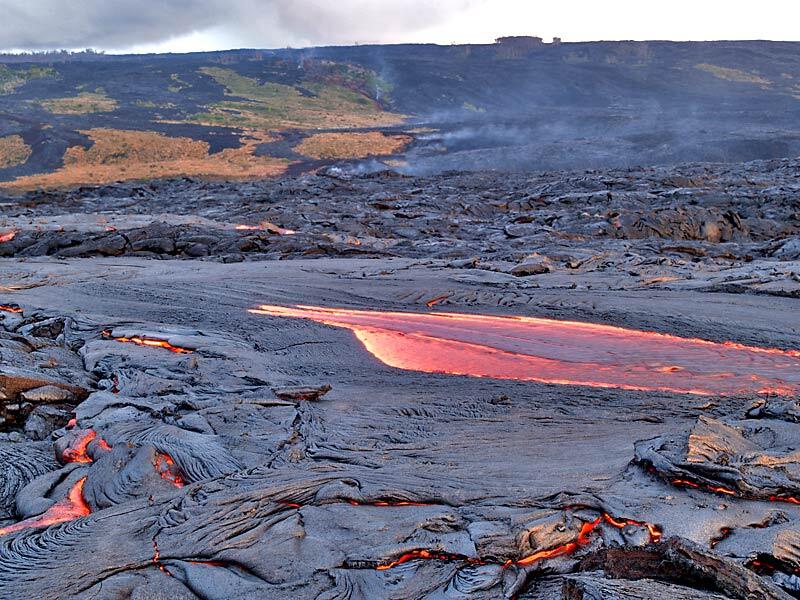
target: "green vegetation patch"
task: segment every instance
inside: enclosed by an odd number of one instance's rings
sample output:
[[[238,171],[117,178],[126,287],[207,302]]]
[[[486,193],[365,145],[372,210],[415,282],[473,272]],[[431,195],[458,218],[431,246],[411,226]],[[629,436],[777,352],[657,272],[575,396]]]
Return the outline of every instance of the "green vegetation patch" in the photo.
[[[0,64],[0,94],[8,94],[12,93],[29,81],[35,79],[49,77],[53,77],[57,75],[56,71],[49,67],[32,66],[26,69],[12,69],[4,64]]]
[[[21,136],[17,135],[9,135],[11,136],[0,137],[0,169],[14,167],[25,163],[31,155],[31,148],[26,144]]]
[[[720,79],[741,83],[749,83],[764,86],[768,86],[773,85],[771,81],[755,73],[738,70],[739,69],[724,67],[705,63],[695,64],[695,68],[711,74]]]
[[[384,111],[377,102],[353,89],[332,83],[322,82],[304,82],[302,91],[291,86],[268,82],[263,84],[228,69],[216,67],[205,67],[200,70],[225,87],[227,95],[242,99],[224,101],[211,106],[208,111],[194,116],[191,120],[207,124],[258,129],[302,128],[334,128],[367,127],[390,125],[402,122],[402,116]]]
[[[117,108],[118,104],[114,99],[108,97],[101,88],[94,92],[82,92],[76,96],[38,101],[38,104],[51,113],[63,115],[88,114],[96,113],[111,112]]]

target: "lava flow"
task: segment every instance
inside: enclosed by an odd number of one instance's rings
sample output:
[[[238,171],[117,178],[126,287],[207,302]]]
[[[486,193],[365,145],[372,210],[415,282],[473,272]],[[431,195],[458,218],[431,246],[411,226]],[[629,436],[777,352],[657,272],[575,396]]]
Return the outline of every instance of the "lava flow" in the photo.
[[[6,232],[0,233],[0,243],[3,243],[8,242],[14,239],[16,235],[16,230],[11,230]]]
[[[685,479],[671,479],[670,483],[678,487],[687,487],[724,495],[742,498],[748,498],[735,490],[721,486],[699,483]],[[771,502],[780,502],[800,505],[800,498],[794,496],[784,495],[771,495],[767,498]],[[760,498],[751,498],[755,500]]]
[[[62,460],[66,463],[89,463],[93,462],[92,458],[87,455],[87,450],[88,446],[97,436],[96,432],[92,430],[86,430],[80,434],[62,453]]]
[[[296,231],[289,229],[283,228],[267,221],[263,221],[257,225],[248,225],[240,224],[235,226],[235,230],[248,231],[267,231],[274,234],[281,235],[292,235],[296,234]]]
[[[55,503],[43,514],[0,529],[0,536],[30,528],[41,528],[72,520],[89,515],[91,511],[83,496],[83,488],[87,477],[83,477],[75,483],[68,493],[67,497]]]
[[[2,311],[10,313],[21,314],[23,311],[19,306],[15,305],[0,305],[0,311]]]
[[[66,427],[70,432],[76,436],[61,453],[61,461],[64,463],[90,463],[94,462],[92,457],[88,455],[87,451],[90,444],[95,441],[95,447],[105,451],[111,451],[111,446],[102,438],[98,437],[96,432],[90,429],[82,430],[74,430],[77,421],[73,419],[68,423]]]
[[[103,333],[103,337],[124,343],[132,343],[140,346],[162,348],[178,354],[188,354],[193,352],[192,350],[185,348],[175,346],[164,340],[137,336],[129,337],[113,337],[110,330],[105,330]]]
[[[164,453],[157,453],[155,457],[154,464],[155,470],[160,474],[161,478],[169,482],[174,486],[181,489],[184,485],[184,479],[177,472],[174,461],[170,456]]]
[[[630,526],[647,528],[650,543],[657,543],[661,541],[663,534],[659,526],[645,522],[627,519],[618,519],[606,513],[604,513],[592,521],[584,522],[575,540],[549,549],[541,550],[519,560],[510,560],[503,564],[504,569],[513,566],[526,567],[541,561],[571,554],[591,543],[595,531],[602,523],[620,530]],[[483,565],[487,563],[479,559],[450,553],[422,549],[410,551],[390,562],[377,566],[376,570],[387,570],[413,560],[427,560],[458,561],[470,564]]]
[[[729,342],[723,343],[589,323],[526,317],[502,317],[448,313],[407,313],[325,308],[309,306],[288,307],[263,305],[249,312],[262,315],[305,319],[351,330],[369,352],[387,366],[421,372],[530,381],[555,384],[704,395],[729,395],[761,393],[767,390],[778,390],[784,394],[800,392],[800,351],[753,347]]]

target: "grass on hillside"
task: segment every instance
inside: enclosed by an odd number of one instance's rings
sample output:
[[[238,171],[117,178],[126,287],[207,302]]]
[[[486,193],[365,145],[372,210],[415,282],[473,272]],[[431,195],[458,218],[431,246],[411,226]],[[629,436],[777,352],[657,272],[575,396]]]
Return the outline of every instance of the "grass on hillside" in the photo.
[[[724,67],[705,63],[701,63],[694,66],[698,69],[711,74],[720,79],[741,83],[748,83],[763,86],[772,86],[772,81],[760,76],[760,75],[732,68]]]
[[[402,151],[412,138],[404,135],[388,135],[378,132],[355,133],[347,132],[340,133],[324,133],[313,135],[305,139],[295,147],[296,151],[308,157],[319,159],[335,159],[364,158],[370,156],[390,155]]]
[[[98,128],[82,132],[94,142],[88,150],[80,146],[69,147],[64,156],[64,166],[55,172],[18,178],[10,183],[1,183],[0,187],[23,190],[66,187],[92,183],[109,183],[125,180],[141,180],[185,176],[232,179],[270,177],[282,174],[289,162],[271,157],[257,157],[253,153],[257,145],[266,140],[256,135],[244,137],[242,147],[209,154],[209,143],[184,137],[169,137],[160,133]]]
[[[12,93],[27,82],[33,79],[56,76],[56,71],[48,67],[33,66],[27,69],[12,69],[4,64],[0,64],[0,94],[8,94]]]
[[[108,97],[102,90],[93,92],[82,92],[76,96],[38,101],[38,104],[53,114],[65,115],[90,114],[94,113],[111,112],[117,108],[118,104],[114,99]]]
[[[0,169],[9,168],[23,164],[27,161],[31,154],[31,149],[24,141],[22,137],[18,135],[9,135],[11,136],[0,137]]]
[[[293,87],[275,83],[260,84],[255,80],[238,74],[233,70],[216,67],[205,67],[200,71],[212,77],[225,88],[228,95],[243,99],[224,101],[211,106],[208,111],[194,116],[193,120],[204,124],[255,129],[316,128],[344,128],[388,126],[402,122],[403,116],[384,111],[377,103],[362,94],[342,86],[320,83],[309,83],[304,86],[306,95]]]

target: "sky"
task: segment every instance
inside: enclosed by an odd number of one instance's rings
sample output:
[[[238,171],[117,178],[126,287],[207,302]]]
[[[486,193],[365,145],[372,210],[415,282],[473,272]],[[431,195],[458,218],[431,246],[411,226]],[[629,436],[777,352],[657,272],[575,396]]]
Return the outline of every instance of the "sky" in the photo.
[[[725,40],[745,39],[800,40],[800,3],[795,0],[674,0],[657,2],[642,0],[141,0],[0,0],[0,51],[92,48],[112,53],[133,52],[183,52],[246,48],[269,48],[380,43],[426,42],[443,44],[460,43],[487,43],[502,35],[537,35],[547,39],[557,35],[565,41],[620,40]]]

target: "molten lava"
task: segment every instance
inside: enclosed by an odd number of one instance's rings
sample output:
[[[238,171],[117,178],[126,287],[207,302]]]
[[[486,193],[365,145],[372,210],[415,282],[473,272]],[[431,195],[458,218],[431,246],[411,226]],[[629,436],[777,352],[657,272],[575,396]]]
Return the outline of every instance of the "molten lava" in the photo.
[[[376,567],[377,570],[388,570],[413,560],[429,560],[452,561],[462,561],[471,564],[477,564],[479,565],[486,564],[478,559],[471,558],[461,555],[443,552],[424,550],[413,550],[388,563]]]
[[[21,314],[23,311],[19,306],[15,305],[0,305],[0,311],[17,314]]]
[[[630,526],[643,527],[647,529],[650,537],[650,543],[658,543],[662,538],[663,534],[659,526],[650,523],[626,519],[617,519],[605,513],[593,521],[584,523],[577,537],[574,541],[549,549],[539,551],[522,559],[508,564],[514,564],[518,566],[528,566],[539,561],[573,553],[578,549],[589,544],[592,540],[592,535],[601,523],[605,523],[615,528],[620,529]]]
[[[177,472],[177,468],[172,458],[168,455],[164,453],[157,453],[155,457],[154,464],[155,470],[160,474],[161,478],[169,482],[177,488],[182,488],[184,485],[184,480],[181,475]]]
[[[296,231],[278,226],[268,221],[263,221],[257,225],[248,225],[240,224],[235,226],[235,230],[248,231],[256,231],[258,230],[265,231],[279,235],[292,235],[296,234]]]
[[[30,528],[36,528],[45,527],[72,520],[89,515],[91,511],[83,496],[83,488],[87,477],[83,477],[75,483],[68,493],[67,497],[55,503],[43,514],[0,529],[0,536]]]
[[[428,313],[424,314],[323,308],[310,306],[287,307],[264,305],[250,311],[255,314],[304,319],[351,330],[368,351],[387,366],[414,371],[529,381],[557,384],[705,395],[754,394],[766,389],[800,393],[800,351],[746,346],[735,343],[719,343],[597,324],[526,317],[501,317],[448,313]]]
[[[732,489],[721,486],[717,486],[708,484],[703,484],[685,479],[672,479],[670,483],[678,487],[687,487],[724,495],[742,498],[746,498],[746,496]],[[800,505],[800,498],[794,496],[784,495],[772,495],[767,498],[771,502],[781,502]]]
[[[16,230],[11,230],[6,232],[0,233],[0,243],[3,243],[8,242],[14,239],[16,235]]]
[[[175,346],[164,340],[136,336],[130,337],[113,337],[109,330],[103,331],[103,336],[108,339],[112,339],[119,342],[126,343],[132,343],[140,346],[149,347],[162,348],[178,354],[188,354],[193,352],[193,350],[176,346]]]
[[[62,453],[62,458],[65,463],[90,463],[94,461],[86,453],[87,447],[96,437],[96,432],[92,430],[84,430],[79,437],[74,440]]]
[[[93,459],[87,454],[88,445],[96,440],[96,446],[101,449],[107,451],[111,450],[111,446],[102,438],[98,438],[96,432],[90,429],[84,430],[73,430],[76,423],[71,420],[66,427],[75,433],[79,434],[62,453],[61,458],[64,463],[92,463]]]
[[[510,560],[503,564],[504,568],[512,566],[526,567],[541,561],[571,554],[590,543],[597,528],[603,524],[619,529],[631,526],[646,528],[649,534],[649,543],[659,543],[663,536],[660,526],[645,522],[627,519],[618,519],[604,512],[602,515],[589,522],[584,522],[575,540],[552,548],[541,550],[519,560]],[[418,549],[406,553],[392,561],[376,567],[377,570],[387,570],[413,560],[461,561],[470,564],[483,565],[488,563],[479,559],[456,554],[430,550]]]

